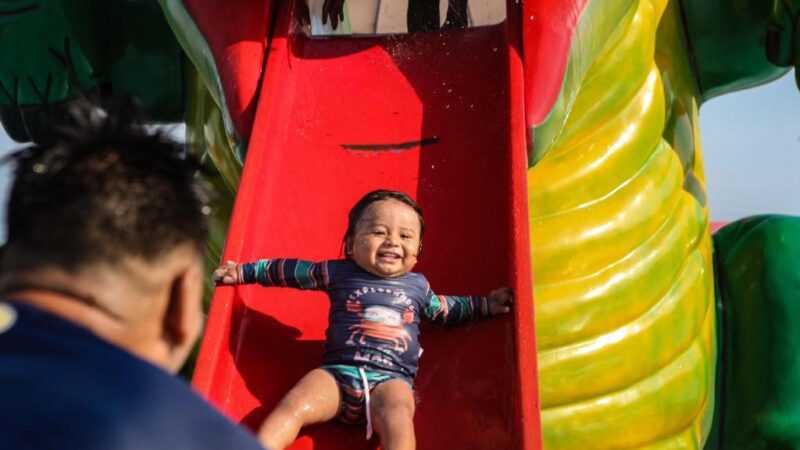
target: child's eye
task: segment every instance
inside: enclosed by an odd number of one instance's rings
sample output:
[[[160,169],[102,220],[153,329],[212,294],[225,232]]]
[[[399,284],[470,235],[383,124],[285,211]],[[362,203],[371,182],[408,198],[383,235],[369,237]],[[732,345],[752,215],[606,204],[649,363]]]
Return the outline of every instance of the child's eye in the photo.
[[[405,240],[411,239],[411,236],[406,234],[401,234],[400,237]]]
[[[374,235],[381,236],[385,235],[385,232],[380,230],[375,230],[371,233]]]

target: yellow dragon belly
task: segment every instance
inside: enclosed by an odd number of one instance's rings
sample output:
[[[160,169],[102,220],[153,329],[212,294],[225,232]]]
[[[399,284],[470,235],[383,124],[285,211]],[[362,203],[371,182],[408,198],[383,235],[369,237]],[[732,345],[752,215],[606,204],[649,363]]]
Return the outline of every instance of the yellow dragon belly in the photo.
[[[528,171],[530,220],[544,449],[665,448],[701,448],[710,427],[714,400],[715,329],[711,248],[697,121],[697,97],[678,17],[677,5],[661,0],[633,1],[579,82],[576,93],[547,149]]]

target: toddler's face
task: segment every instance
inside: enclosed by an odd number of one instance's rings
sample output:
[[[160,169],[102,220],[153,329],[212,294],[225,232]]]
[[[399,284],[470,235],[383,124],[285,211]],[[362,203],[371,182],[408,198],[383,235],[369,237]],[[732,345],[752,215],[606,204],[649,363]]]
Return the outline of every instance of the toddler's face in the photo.
[[[420,245],[420,222],[416,212],[410,206],[398,201],[390,199],[375,202],[369,205],[364,211],[356,227],[355,235],[348,244],[351,258],[363,269],[375,275],[388,278],[401,276],[411,271],[416,263]]]

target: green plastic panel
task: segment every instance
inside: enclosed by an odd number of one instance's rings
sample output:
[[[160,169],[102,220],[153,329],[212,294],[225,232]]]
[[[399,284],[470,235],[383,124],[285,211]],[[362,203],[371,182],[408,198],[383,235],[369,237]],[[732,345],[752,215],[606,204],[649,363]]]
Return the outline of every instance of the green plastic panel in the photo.
[[[155,0],[69,0],[29,1],[0,0],[0,114],[0,118],[10,136],[20,142],[33,139],[64,118],[58,113],[70,100],[79,96],[133,98],[152,121],[183,121],[183,54]]]
[[[786,73],[789,69],[773,65],[767,57],[766,46],[767,33],[772,23],[780,23],[791,28],[790,20],[782,8],[777,8],[775,0],[680,0],[685,23],[702,96],[706,100],[722,94],[751,87],[771,81]],[[789,40],[791,32],[783,38]]]
[[[714,437],[706,449],[750,450],[771,449],[800,449],[800,217],[772,216],[751,217],[728,225],[715,234],[717,270],[717,284],[723,311],[721,371],[718,381],[722,393]]]

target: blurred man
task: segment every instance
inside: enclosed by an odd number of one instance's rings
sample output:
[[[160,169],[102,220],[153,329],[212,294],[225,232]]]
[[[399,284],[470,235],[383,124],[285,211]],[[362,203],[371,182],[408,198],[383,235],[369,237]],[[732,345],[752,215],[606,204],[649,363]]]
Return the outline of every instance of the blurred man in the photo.
[[[88,108],[75,117],[75,126],[56,135],[52,143],[31,146],[15,155],[16,173],[8,207],[8,234],[0,269],[0,447],[10,449],[111,450],[142,449],[260,449],[258,443],[247,433],[223,417],[172,374],[182,366],[201,329],[202,260],[208,209],[196,175],[200,165],[177,145],[158,135],[147,134],[142,126]]]

